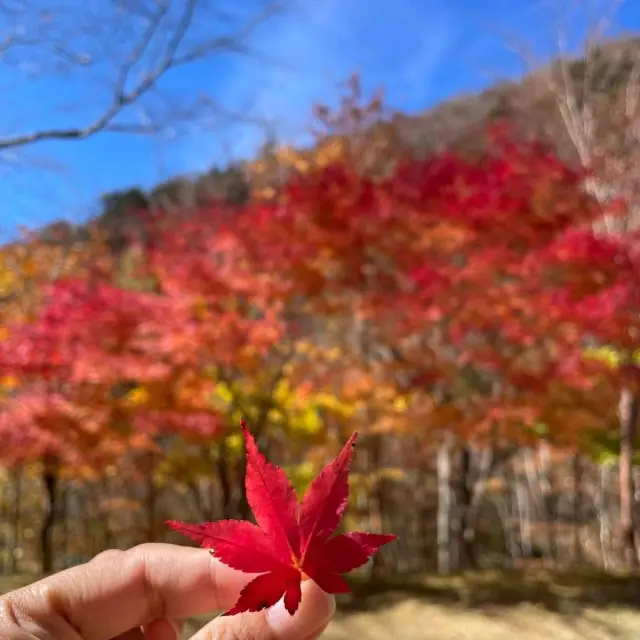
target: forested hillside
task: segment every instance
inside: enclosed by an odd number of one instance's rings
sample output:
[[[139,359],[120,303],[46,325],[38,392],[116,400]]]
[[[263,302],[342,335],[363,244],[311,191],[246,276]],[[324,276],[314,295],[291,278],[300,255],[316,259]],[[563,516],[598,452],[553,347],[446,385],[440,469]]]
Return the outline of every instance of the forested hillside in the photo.
[[[640,37],[630,37],[600,44],[584,58],[559,60],[547,67],[534,70],[520,80],[498,83],[479,93],[457,97],[422,113],[406,114],[376,109],[364,114],[357,132],[345,133],[351,141],[358,141],[371,152],[371,143],[374,139],[385,148],[392,147],[395,154],[408,153],[419,156],[447,149],[477,154],[485,146],[487,126],[497,122],[510,122],[515,134],[524,138],[530,137],[551,145],[561,157],[572,164],[582,162],[573,127],[588,127],[587,117],[595,123],[593,135],[597,144],[627,151],[629,132],[625,131],[625,108],[629,99],[629,89],[638,79],[638,58],[640,54]],[[213,199],[235,204],[246,202],[254,188],[261,190],[280,183],[286,173],[286,168],[317,156],[343,142],[344,134],[335,135],[336,126],[328,128],[312,149],[294,149],[273,143],[265,145],[256,159],[225,168],[213,168],[203,175],[193,178],[179,177],[159,185],[147,193],[137,188],[104,196],[102,218],[106,227],[112,231],[126,225],[127,212],[150,206],[190,209]],[[575,98],[578,117],[576,122],[568,124],[564,106]]]

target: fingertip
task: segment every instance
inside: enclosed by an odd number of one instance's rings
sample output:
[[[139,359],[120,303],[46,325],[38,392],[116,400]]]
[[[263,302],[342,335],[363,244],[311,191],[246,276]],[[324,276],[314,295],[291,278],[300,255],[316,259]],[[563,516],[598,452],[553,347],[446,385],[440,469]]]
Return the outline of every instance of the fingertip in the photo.
[[[302,585],[302,599],[299,607],[293,616],[287,611],[282,600],[266,612],[266,620],[274,635],[279,640],[298,640],[302,638],[315,638],[327,625],[335,613],[336,609],[335,599],[320,588],[311,580],[305,580]]]

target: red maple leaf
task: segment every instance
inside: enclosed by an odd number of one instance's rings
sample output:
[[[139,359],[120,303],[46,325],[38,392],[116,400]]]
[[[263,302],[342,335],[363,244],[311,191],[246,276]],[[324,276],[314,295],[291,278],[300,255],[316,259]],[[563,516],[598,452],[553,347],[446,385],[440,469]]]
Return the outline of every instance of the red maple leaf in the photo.
[[[383,545],[396,539],[396,535],[353,532],[330,537],[339,524],[348,502],[348,476],[351,453],[358,434],[353,434],[339,454],[313,481],[299,505],[293,487],[282,469],[268,462],[259,450],[243,419],[241,423],[246,445],[246,495],[258,525],[247,521],[227,520],[197,524],[168,521],[168,526],[196,541],[203,547],[211,549],[212,555],[231,568],[245,572],[261,574],[244,587],[236,604],[223,615],[232,615],[247,611],[260,611],[277,603],[283,596],[286,609],[292,616],[301,602],[301,581],[309,577],[327,593],[345,593],[351,590],[341,575],[363,565]]]

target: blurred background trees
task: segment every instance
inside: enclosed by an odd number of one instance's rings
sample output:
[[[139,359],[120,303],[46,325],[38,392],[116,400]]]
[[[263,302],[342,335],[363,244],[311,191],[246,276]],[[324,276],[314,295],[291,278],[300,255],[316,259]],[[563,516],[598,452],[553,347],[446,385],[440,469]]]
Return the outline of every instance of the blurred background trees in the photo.
[[[253,158],[214,167],[200,175],[181,175],[150,188],[135,186],[102,196],[99,213],[85,224],[55,223],[4,245],[0,252],[0,464],[0,570],[7,574],[47,572],[83,561],[106,547],[127,547],[146,540],[172,540],[163,521],[247,517],[239,420],[244,415],[268,456],[285,466],[299,491],[356,428],[364,435],[354,468],[349,519],[354,527],[395,532],[400,540],[378,556],[364,576],[391,579],[434,571],[574,566],[632,570],[637,568],[638,423],[640,410],[640,240],[637,221],[638,37],[604,40],[596,32],[580,58],[562,57],[511,82],[413,114],[396,112],[354,76],[341,88],[337,104],[315,106],[312,144],[303,146],[270,139]],[[162,78],[174,68],[222,52],[252,55],[242,36],[283,8],[270,5],[238,25],[216,3],[110,3],[111,18],[85,10],[106,29],[76,41],[61,27],[62,10],[37,15],[32,36],[8,36],[5,62],[24,60],[17,48],[25,46],[43,73],[54,58],[71,74],[101,69],[100,56],[108,48],[109,93],[94,119],[68,114],[64,126],[34,125],[0,138],[5,151],[48,139],[78,139],[106,132],[149,134],[198,116],[203,105],[195,95],[162,90]],[[236,26],[226,34],[202,40],[187,34],[196,15]],[[144,95],[157,89],[162,97],[148,114]],[[7,9],[6,20],[20,20]]]

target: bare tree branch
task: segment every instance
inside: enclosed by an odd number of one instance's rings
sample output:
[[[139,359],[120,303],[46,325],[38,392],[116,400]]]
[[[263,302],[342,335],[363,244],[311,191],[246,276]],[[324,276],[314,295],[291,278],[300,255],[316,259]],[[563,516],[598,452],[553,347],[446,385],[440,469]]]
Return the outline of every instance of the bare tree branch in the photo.
[[[169,124],[147,118],[142,122],[121,122],[117,119],[128,108],[153,90],[162,78],[175,69],[214,54],[227,53],[250,55],[256,54],[248,41],[260,26],[283,10],[284,5],[275,1],[267,4],[265,8],[233,32],[186,46],[186,37],[194,22],[197,7],[204,0],[177,0],[184,4],[175,25],[165,34],[165,23],[170,11],[176,7],[176,0],[158,0],[149,11],[143,2],[137,9],[137,15],[148,23],[131,47],[128,55],[120,67],[107,104],[101,114],[85,125],[79,126],[35,129],[31,131],[0,137],[0,151],[21,147],[45,140],[82,140],[101,132],[130,133],[157,133]],[[25,38],[18,35],[10,35],[0,43],[0,61],[5,52],[20,45],[34,45],[41,46],[70,62],[82,65],[91,62],[90,55],[73,53],[56,43],[47,43],[38,38]],[[134,71],[145,57],[155,57],[155,52],[150,50],[152,43],[163,35],[168,37],[157,62],[153,64],[137,79],[133,80]]]
[[[586,182],[585,187],[603,206],[602,226],[610,233],[624,232],[640,223],[640,209],[638,184],[640,176],[637,168],[640,161],[640,62],[636,52],[626,53],[622,42],[615,51],[616,43],[606,41],[616,16],[627,0],[608,0],[601,2],[580,0],[577,7],[587,14],[587,27],[582,39],[582,59],[578,60],[569,50],[568,25],[576,22],[566,15],[567,2],[544,4],[549,11],[557,58],[552,64],[543,64],[533,56],[527,44],[506,38],[507,47],[521,58],[529,70],[544,83],[549,94],[555,102],[565,130],[581,164],[593,170],[593,174]],[[630,206],[629,213],[625,218],[610,215],[607,205],[614,198],[624,198]]]

